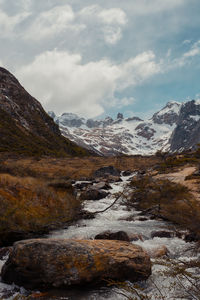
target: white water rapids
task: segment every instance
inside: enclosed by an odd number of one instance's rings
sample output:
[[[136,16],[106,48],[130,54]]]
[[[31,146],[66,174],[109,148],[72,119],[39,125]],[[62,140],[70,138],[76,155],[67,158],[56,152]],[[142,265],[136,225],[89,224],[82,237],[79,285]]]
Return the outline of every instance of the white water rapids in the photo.
[[[169,256],[174,262],[178,260],[184,261],[188,261],[198,255],[191,250],[193,243],[187,243],[183,240],[179,238],[151,238],[152,231],[169,230],[170,224],[166,223],[167,222],[148,219],[144,221],[139,220],[139,212],[135,210],[128,211],[126,206],[123,203],[123,195],[111,208],[104,212],[97,214],[94,219],[78,221],[76,225],[71,226],[66,229],[55,231],[47,237],[62,238],[93,239],[96,235],[104,231],[109,230],[114,232],[119,231],[124,231],[130,234],[139,234],[143,236],[143,241],[140,240],[132,243],[138,244],[148,251],[157,248],[162,245],[165,245],[169,251]],[[187,300],[190,299],[200,299],[191,297],[185,290],[176,279],[171,276],[167,276],[162,272],[167,268],[161,264],[166,262],[166,258],[157,260],[153,260],[152,274],[148,280],[140,285],[151,300],[162,299],[170,300],[177,299]],[[124,289],[113,287],[101,287],[89,290],[88,289],[82,290],[78,289],[70,290],[52,291],[52,295],[45,299],[49,299],[88,300],[101,300],[105,299],[112,300],[127,299],[127,296],[131,296],[135,299],[138,299],[134,293],[125,291]],[[101,200],[89,201],[84,201],[84,209],[90,212],[101,211],[108,207],[115,199],[116,193],[123,192],[123,194],[128,196],[129,192],[128,184],[130,177],[122,177],[122,182],[112,183],[111,185],[112,189],[109,196]],[[13,291],[16,287],[6,285],[0,282],[0,298],[7,292],[8,297],[3,299],[14,299],[14,296],[9,297],[9,291]],[[134,216],[133,221],[127,221],[128,216]],[[190,283],[186,281],[183,283],[185,288]],[[21,293],[25,292],[22,288]],[[193,272],[197,272],[194,268]]]

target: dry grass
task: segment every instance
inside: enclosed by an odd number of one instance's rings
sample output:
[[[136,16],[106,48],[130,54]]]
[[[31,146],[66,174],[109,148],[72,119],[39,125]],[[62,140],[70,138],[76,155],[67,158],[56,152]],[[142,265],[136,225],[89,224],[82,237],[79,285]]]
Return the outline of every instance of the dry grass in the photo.
[[[135,205],[140,209],[144,210],[154,208],[152,211],[156,215],[161,216],[181,226],[190,230],[196,234],[200,239],[200,230],[199,226],[200,222],[200,204],[193,196],[187,187],[177,183],[162,179],[156,179],[149,176],[142,176],[144,177],[136,178],[131,183],[133,190],[132,199],[128,203],[128,205]]]
[[[0,236],[12,231],[19,232],[36,232],[53,223],[62,223],[70,221],[74,218],[77,209],[80,209],[80,204],[69,190],[50,188],[48,182],[43,180],[29,177],[17,177],[7,174],[0,174]]]
[[[160,161],[160,158],[154,157],[143,157],[139,156],[135,157],[129,157],[124,156],[120,157],[90,157],[80,158],[76,157],[60,158],[42,158],[38,159],[34,158],[25,158],[19,159],[13,158],[5,159],[1,159],[0,171],[4,172],[4,168],[7,172],[15,175],[26,176],[30,175],[36,177],[52,178],[56,178],[67,177],[73,179],[78,179],[82,177],[90,177],[95,170],[101,167],[105,166],[112,165],[122,170],[128,169],[133,170],[145,169],[151,167],[152,167]]]
[[[95,170],[102,166],[113,165],[122,170],[130,169],[132,170],[150,167],[156,163],[158,159],[153,157],[147,158],[137,157],[126,157],[106,158],[100,157],[74,158],[70,157],[62,158],[51,158],[47,157],[39,158],[33,158],[6,157],[2,155],[0,158],[0,238],[7,233],[12,232],[35,232],[39,231],[53,223],[63,224],[74,219],[77,215],[77,211],[81,209],[81,204],[73,195],[73,190],[69,179],[78,179],[82,177],[90,177]]]

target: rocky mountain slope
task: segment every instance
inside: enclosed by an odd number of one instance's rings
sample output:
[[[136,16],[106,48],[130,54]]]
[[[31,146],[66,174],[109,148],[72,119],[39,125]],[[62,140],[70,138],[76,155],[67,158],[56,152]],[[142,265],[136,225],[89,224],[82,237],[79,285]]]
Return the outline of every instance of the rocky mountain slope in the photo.
[[[114,121],[112,118],[108,117],[103,120],[97,120],[81,118],[75,114],[68,113],[64,113],[58,118],[53,112],[49,112],[50,116],[52,116],[57,124],[58,124],[63,135],[76,143],[101,155],[114,155],[123,153],[129,155],[148,155],[155,154],[158,150],[175,152],[195,148],[200,141],[200,101],[195,101],[194,100],[184,103],[168,102],[164,108],[154,114],[151,119],[143,120],[135,116],[124,119],[122,114],[118,114],[116,119]]]
[[[65,138],[61,134],[59,128],[44,110],[39,102],[26,92],[15,77],[5,69],[0,67],[0,152],[10,152],[32,154],[60,155],[73,154],[85,154],[88,152]]]

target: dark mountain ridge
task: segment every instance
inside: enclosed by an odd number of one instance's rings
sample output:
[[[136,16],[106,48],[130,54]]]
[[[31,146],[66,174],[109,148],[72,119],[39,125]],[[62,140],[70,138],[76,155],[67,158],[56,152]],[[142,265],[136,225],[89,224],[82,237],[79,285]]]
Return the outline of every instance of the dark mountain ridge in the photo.
[[[62,136],[58,126],[48,114],[44,110],[41,104],[24,89],[19,82],[10,72],[5,69],[0,67],[0,152],[11,152],[34,155],[49,155],[64,156],[68,154],[77,155],[86,155],[88,152]]]

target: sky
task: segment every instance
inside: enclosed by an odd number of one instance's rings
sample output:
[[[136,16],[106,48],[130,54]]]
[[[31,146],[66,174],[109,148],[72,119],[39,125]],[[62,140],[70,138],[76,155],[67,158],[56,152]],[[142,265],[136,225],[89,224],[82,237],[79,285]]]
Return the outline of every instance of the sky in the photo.
[[[29,93],[41,102],[46,111],[54,111],[58,116],[65,112],[71,112],[89,118],[109,116],[115,117],[118,112],[122,112],[127,117],[136,115],[142,117],[147,117],[164,106],[170,100],[181,102],[200,98],[200,0],[94,0],[14,0],[0,0],[0,66],[4,67],[14,74]]]

